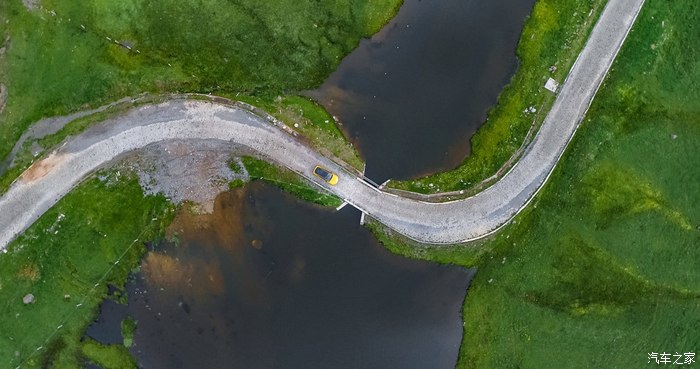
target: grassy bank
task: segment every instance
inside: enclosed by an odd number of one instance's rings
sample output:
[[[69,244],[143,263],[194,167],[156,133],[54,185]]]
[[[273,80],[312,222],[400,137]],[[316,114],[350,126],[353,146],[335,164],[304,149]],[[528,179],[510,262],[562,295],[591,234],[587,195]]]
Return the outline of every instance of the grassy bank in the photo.
[[[251,180],[262,180],[272,184],[303,200],[315,203],[323,206],[336,207],[342,203],[342,199],[330,194],[321,192],[321,190],[301,177],[297,174],[287,169],[281,168],[265,161],[249,157],[243,157],[242,160],[249,175]]]
[[[147,91],[156,93],[181,91],[208,92],[226,91],[271,96],[312,87],[320,83],[357,44],[361,37],[371,35],[395,14],[401,0],[340,2],[325,0],[320,3],[312,0],[263,2],[248,0],[234,2],[219,0],[205,2],[128,0],[116,2],[76,3],[52,0],[41,1],[42,8],[27,11],[21,0],[8,0],[0,3],[0,43],[9,37],[4,55],[0,56],[0,81],[8,86],[9,96],[6,108],[0,117],[0,158],[5,157],[16,140],[29,124],[45,116],[52,116],[101,105],[107,101]]]
[[[349,164],[357,170],[362,171],[364,167],[364,162],[355,148],[345,138],[333,117],[320,105],[308,98],[294,95],[280,96],[273,99],[247,96],[240,96],[232,98],[251,104],[264,110],[286,124],[291,128],[300,133],[304,138],[309,140],[310,146],[326,156],[334,156]]]
[[[526,23],[516,51],[519,62],[518,70],[508,85],[499,96],[498,103],[489,113],[485,123],[471,139],[471,152],[464,162],[454,170],[433,175],[415,180],[390,182],[389,187],[423,193],[429,193],[439,191],[445,192],[469,189],[497,173],[522,145],[531,126],[541,124],[556,96],[543,88],[549,76],[562,83],[586,41],[594,23],[606,2],[605,0],[538,0]],[[538,112],[524,112],[533,106]]]
[[[479,267],[464,308],[465,331],[458,368],[541,368],[554,366],[572,368],[625,368],[646,366],[648,352],[695,352],[700,345],[697,329],[700,323],[700,169],[695,160],[700,154],[700,48],[700,7],[686,2],[647,2],[603,87],[596,98],[584,122],[545,188],[525,212],[476,253],[471,249],[420,249],[416,251],[403,245],[394,250],[427,259]]]
[[[144,197],[137,181],[130,177],[118,179],[116,174],[111,174],[103,181],[91,179],[61,200],[15,241],[9,246],[9,252],[0,257],[0,309],[4,312],[0,324],[0,366],[14,368],[21,364],[23,368],[82,368],[81,338],[85,329],[91,322],[99,304],[107,295],[107,284],[122,286],[144,250],[143,243],[159,236],[168,222],[172,210],[163,197]],[[33,304],[25,305],[21,300],[30,292],[36,298]]]

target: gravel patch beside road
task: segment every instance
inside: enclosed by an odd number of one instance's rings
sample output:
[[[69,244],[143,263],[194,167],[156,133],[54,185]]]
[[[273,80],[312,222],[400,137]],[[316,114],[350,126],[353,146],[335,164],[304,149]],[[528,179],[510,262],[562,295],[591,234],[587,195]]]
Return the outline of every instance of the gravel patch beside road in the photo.
[[[232,159],[240,162],[240,158],[232,158],[232,148],[230,144],[218,141],[209,141],[187,140],[183,141],[169,141],[159,142],[148,146],[124,159],[119,167],[137,172],[140,183],[146,194],[154,194],[161,193],[174,203],[178,204],[190,200],[198,213],[212,213],[214,209],[214,202],[217,195],[228,189],[229,182],[235,179],[247,181],[248,177],[246,172],[235,173],[229,168],[228,163]]]
[[[242,146],[298,173],[335,194],[392,229],[417,241],[436,244],[464,242],[486,236],[504,225],[524,208],[548,178],[578,126],[603,80],[642,5],[644,0],[610,0],[565,82],[555,103],[530,147],[513,169],[491,187],[470,198],[446,203],[427,203],[382,192],[311,149],[289,134],[244,110],[202,101],[175,101],[138,108],[127,114],[92,128],[80,136],[72,138],[61,148],[45,159],[34,164],[8,191],[0,200],[0,249],[4,248],[18,233],[23,231],[86,176],[127,153],[154,143],[175,140],[208,140]],[[340,178],[338,186],[329,186],[312,175],[311,171],[318,163],[337,173]]]

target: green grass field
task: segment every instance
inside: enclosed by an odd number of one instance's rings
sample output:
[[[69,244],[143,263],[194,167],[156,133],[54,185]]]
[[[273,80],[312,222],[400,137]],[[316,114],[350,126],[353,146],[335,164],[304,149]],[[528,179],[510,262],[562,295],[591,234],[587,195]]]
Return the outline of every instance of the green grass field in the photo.
[[[443,262],[479,267],[464,308],[465,331],[458,368],[627,368],[648,366],[648,352],[697,352],[700,343],[700,190],[700,84],[700,5],[683,2],[647,2],[615,65],[581,127],[547,185],[525,212],[495,237],[474,248],[418,249],[394,244],[391,249],[404,254]]]
[[[103,181],[91,179],[64,198],[10,245],[9,252],[0,257],[0,308],[3,314],[0,324],[0,366],[14,368],[21,364],[21,368],[82,368],[82,360],[80,337],[91,322],[100,302],[107,297],[107,284],[122,286],[145,250],[144,243],[159,236],[171,218],[172,208],[163,197],[144,197],[137,181],[130,176],[118,179],[113,172]],[[35,295],[35,303],[25,306],[21,299],[28,293]]]

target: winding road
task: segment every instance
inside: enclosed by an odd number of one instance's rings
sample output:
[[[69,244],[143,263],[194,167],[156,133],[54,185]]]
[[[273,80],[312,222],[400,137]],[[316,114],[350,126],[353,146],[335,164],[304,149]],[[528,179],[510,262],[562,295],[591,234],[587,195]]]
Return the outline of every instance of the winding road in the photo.
[[[525,207],[549,177],[579,125],[642,7],[644,0],[610,0],[594,28],[587,43],[573,66],[540,130],[518,163],[495,184],[470,198],[441,203],[428,203],[383,192],[307,146],[293,136],[262,118],[246,110],[209,101],[193,100],[174,100],[166,103],[139,107],[121,116],[104,122],[69,140],[47,157],[33,164],[0,199],[0,250],[5,249],[9,243],[86,177],[125,154],[156,142],[170,140],[218,140],[245,147],[308,178],[390,228],[418,242],[436,244],[460,243],[481,238],[495,232]],[[311,174],[313,167],[319,163],[338,174],[340,180],[336,186],[329,186]]]

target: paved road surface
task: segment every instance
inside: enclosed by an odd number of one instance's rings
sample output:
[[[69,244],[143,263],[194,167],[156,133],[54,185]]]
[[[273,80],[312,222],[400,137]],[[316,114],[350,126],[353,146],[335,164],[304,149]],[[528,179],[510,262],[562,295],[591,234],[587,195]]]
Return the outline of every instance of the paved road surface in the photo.
[[[0,199],[0,250],[87,176],[126,153],[159,141],[177,139],[223,140],[247,147],[327,188],[381,223],[417,241],[438,244],[463,242],[480,238],[492,233],[512,219],[533,197],[551,173],[583,117],[645,0],[610,0],[560,91],[557,99],[530,147],[517,164],[500,181],[471,198],[445,203],[426,203],[382,192],[351,174],[281,130],[247,111],[204,101],[177,101],[142,107],[95,127],[72,139],[50,156],[34,164]],[[337,173],[340,178],[338,185],[331,187],[314,177],[310,172],[317,163]]]

